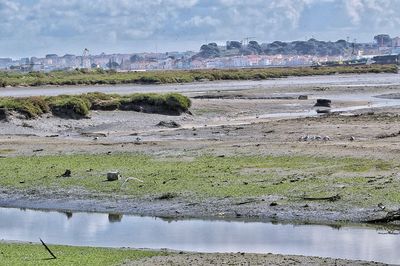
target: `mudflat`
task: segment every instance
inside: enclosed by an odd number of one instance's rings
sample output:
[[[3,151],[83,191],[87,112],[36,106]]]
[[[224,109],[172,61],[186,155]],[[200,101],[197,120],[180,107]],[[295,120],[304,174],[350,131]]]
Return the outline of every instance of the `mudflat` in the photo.
[[[252,219],[333,223],[340,222],[367,222],[390,217],[386,222],[396,223],[400,200],[398,194],[400,183],[398,156],[400,148],[400,102],[396,96],[400,91],[399,74],[330,75],[326,84],[322,77],[316,77],[317,82],[307,82],[313,77],[293,78],[279,86],[262,81],[220,82],[214,88],[213,83],[198,83],[179,86],[168,85],[167,91],[181,92],[192,100],[191,112],[176,116],[143,113],[131,111],[92,111],[89,118],[76,120],[58,118],[49,114],[33,120],[11,116],[8,122],[0,122],[0,206],[106,212],[111,209],[115,212],[174,217],[247,217]],[[318,99],[331,99],[331,113],[318,114],[313,107]],[[123,177],[117,182],[104,182],[107,171],[119,171]],[[212,255],[206,255],[199,264],[211,263]],[[152,258],[145,261],[154,264],[166,262]],[[71,170],[71,175],[63,176],[66,170]],[[194,260],[200,255],[188,256]]]

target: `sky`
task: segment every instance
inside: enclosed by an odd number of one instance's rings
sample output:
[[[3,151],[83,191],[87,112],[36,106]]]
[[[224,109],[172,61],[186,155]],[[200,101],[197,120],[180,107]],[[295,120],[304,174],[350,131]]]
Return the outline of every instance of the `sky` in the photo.
[[[10,57],[15,58],[35,56],[41,57],[50,53],[62,55],[68,53],[81,55],[85,47],[89,49],[90,54],[150,52],[183,51],[189,50],[198,51],[201,44],[212,42],[222,44],[229,40],[241,40],[247,37],[253,37],[259,42],[302,40],[313,38],[326,41],[350,38],[362,42],[372,42],[375,34],[385,33],[395,36],[400,35],[400,0],[0,0],[0,57]]]

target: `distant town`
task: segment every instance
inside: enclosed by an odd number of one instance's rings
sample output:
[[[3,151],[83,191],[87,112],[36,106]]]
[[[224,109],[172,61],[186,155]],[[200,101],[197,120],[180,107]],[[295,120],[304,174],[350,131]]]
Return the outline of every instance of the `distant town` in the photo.
[[[225,45],[214,43],[203,44],[198,52],[189,51],[183,52],[149,53],[107,54],[91,55],[89,50],[84,48],[81,55],[65,54],[66,55],[48,54],[43,58],[36,57],[15,59],[9,58],[0,58],[0,69],[8,71],[20,71],[24,72],[39,71],[71,70],[79,68],[125,71],[170,70],[228,68],[264,67],[291,66],[302,66],[332,64],[341,64],[345,62],[372,64],[379,58],[384,58],[383,63],[398,63],[400,51],[400,37],[393,38],[386,34],[376,35],[370,43],[359,43],[348,38],[332,42],[319,41],[315,39],[310,39],[306,41],[259,43],[250,37],[244,39],[240,41],[227,41]]]

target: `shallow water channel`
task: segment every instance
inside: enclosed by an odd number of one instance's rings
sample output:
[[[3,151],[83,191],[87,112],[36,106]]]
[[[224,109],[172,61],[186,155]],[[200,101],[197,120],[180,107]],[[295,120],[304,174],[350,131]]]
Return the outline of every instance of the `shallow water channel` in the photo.
[[[176,220],[128,215],[96,213],[79,213],[48,211],[40,211],[10,208],[0,208],[0,239],[5,240],[27,241],[38,242],[41,237],[46,243],[83,246],[147,248],[154,249],[166,248],[176,250],[203,252],[239,252],[289,254],[375,261],[396,264],[400,264],[400,236],[377,228],[364,226],[352,226],[336,227],[321,225],[307,225],[279,224],[241,220],[202,220],[196,219]]]

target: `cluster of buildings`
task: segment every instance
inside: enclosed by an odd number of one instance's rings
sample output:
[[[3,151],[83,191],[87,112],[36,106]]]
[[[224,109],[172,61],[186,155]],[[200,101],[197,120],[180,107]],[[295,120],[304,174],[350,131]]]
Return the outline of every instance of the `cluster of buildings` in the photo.
[[[221,57],[206,59],[191,57],[196,53],[190,52],[176,53],[172,55],[169,53],[151,53],[134,55],[132,54],[120,54],[108,55],[104,54],[91,56],[78,56],[67,54],[63,56],[52,54],[47,55],[43,58],[22,58],[18,60],[14,60],[10,58],[0,58],[0,70],[28,71],[42,71],[69,70],[79,68],[99,68],[107,70],[112,69],[119,71],[158,70],[187,69],[237,68],[252,67],[289,66],[311,65],[315,62],[325,62],[327,61],[340,60],[336,57],[322,57],[307,55],[250,55]]]
[[[12,58],[0,58],[0,70],[29,71],[42,71],[69,70],[79,68],[84,68],[91,69],[99,68],[107,70],[112,69],[119,71],[142,70],[165,69],[180,69],[188,68],[188,62],[195,53],[191,52],[180,53],[178,52],[174,52],[170,53],[152,53],[130,54],[113,54],[109,55],[103,53],[99,55],[83,55],[79,56],[68,54],[61,56],[54,54],[49,54],[42,58],[33,57],[29,58],[22,58],[14,61]]]
[[[281,54],[273,55],[254,54],[248,55],[228,54],[226,53],[222,56],[211,58],[203,58],[194,52],[143,53],[137,54],[110,54],[90,55],[86,48],[82,55],[78,55],[66,54],[62,56],[54,54],[49,54],[42,58],[33,57],[14,60],[11,58],[0,58],[0,70],[19,71],[43,71],[66,70],[81,68],[94,69],[98,68],[106,70],[127,71],[161,70],[184,69],[202,69],[225,68],[265,67],[282,66],[303,66],[319,64],[323,64],[326,62],[337,62],[370,57],[374,55],[364,55],[362,49],[354,53],[354,43],[353,46],[353,53],[348,55],[336,56],[296,55],[285,55]],[[400,54],[400,37],[390,39],[388,35],[377,35],[377,44],[369,45],[375,49],[367,49],[369,54],[381,55]],[[384,42],[385,38],[391,41]],[[221,48],[226,50],[226,46]]]

